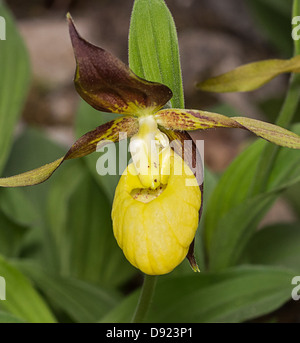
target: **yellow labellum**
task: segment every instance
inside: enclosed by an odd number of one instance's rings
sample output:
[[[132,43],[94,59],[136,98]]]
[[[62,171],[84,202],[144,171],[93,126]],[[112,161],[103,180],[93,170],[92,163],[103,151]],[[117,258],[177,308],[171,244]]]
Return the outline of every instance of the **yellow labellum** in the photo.
[[[201,202],[200,190],[195,177],[190,169],[178,155],[173,153],[172,149],[167,149],[165,153],[169,156],[160,156],[163,161],[162,170],[170,169],[169,175],[161,177],[162,184],[156,189],[145,188],[136,174],[134,165],[130,164],[123,174],[116,189],[112,212],[114,236],[129,262],[143,272],[150,275],[157,275],[169,273],[184,260],[187,254],[198,227],[198,219]],[[165,164],[167,160],[171,168],[166,168]]]

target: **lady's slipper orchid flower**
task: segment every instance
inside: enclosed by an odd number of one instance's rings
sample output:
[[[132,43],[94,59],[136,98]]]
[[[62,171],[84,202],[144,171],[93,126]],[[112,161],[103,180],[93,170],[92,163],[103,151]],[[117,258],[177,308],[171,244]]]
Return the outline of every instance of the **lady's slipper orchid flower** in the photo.
[[[121,178],[117,187],[114,200],[112,214],[114,234],[127,259],[144,273],[156,275],[170,272],[187,256],[194,270],[198,270],[193,255],[193,245],[202,205],[202,180],[196,179],[190,168],[178,154],[180,144],[173,146],[175,152],[170,148],[169,141],[182,142],[189,137],[184,131],[222,127],[246,129],[269,141],[282,146],[300,149],[300,136],[274,125],[245,117],[235,117],[229,118],[219,114],[197,110],[169,109],[163,108],[173,95],[167,86],[142,79],[133,73],[125,64],[108,52],[87,42],[78,34],[70,15],[68,15],[69,28],[76,61],[75,86],[81,97],[97,110],[116,113],[122,116],[101,126],[79,138],[64,156],[53,162],[28,172],[14,176],[0,179],[0,187],[13,187],[34,185],[46,181],[64,161],[84,156],[94,152],[99,145],[119,141],[123,137],[120,132],[126,133],[131,139],[130,147],[133,163],[128,166]],[[181,169],[182,173],[176,173],[175,169]]]

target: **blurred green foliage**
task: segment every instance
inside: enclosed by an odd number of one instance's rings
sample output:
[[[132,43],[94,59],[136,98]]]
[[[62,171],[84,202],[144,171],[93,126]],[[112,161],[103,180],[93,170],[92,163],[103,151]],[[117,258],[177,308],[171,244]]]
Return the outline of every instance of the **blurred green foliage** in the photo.
[[[270,41],[274,47],[282,56],[287,58],[291,56],[293,51],[293,41],[291,35],[291,17],[293,0],[247,0],[247,5],[252,13],[253,19],[262,33],[262,35]]]

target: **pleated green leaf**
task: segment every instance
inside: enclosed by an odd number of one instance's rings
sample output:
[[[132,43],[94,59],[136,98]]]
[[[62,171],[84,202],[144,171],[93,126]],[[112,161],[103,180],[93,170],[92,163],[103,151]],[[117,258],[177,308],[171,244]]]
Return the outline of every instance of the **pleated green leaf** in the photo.
[[[16,266],[27,276],[33,281],[36,285],[47,297],[55,306],[66,313],[77,322],[96,322],[116,305],[120,299],[120,296],[117,292],[99,287],[83,281],[73,278],[63,277],[57,274],[49,273],[48,271],[41,268],[33,263],[27,262],[21,262],[17,261]]]
[[[52,188],[52,181],[56,179],[54,177],[47,182],[33,187],[11,188],[0,188],[0,195],[1,207],[6,215],[13,221],[17,223],[30,228],[22,243],[21,252],[23,257],[34,258],[50,268],[50,266],[55,265],[56,259],[56,250],[54,250],[52,242],[47,231],[47,219],[45,215],[45,208],[49,192]],[[45,137],[44,133],[32,128],[23,131],[15,141],[7,164],[3,175],[12,175],[16,170],[21,171],[29,170],[35,167],[53,160],[64,153],[66,149],[58,145]],[[64,168],[61,168],[56,174],[57,177]],[[67,163],[72,165],[76,164],[77,160],[72,163]]]
[[[208,203],[207,204],[207,208],[205,220],[205,233],[206,249],[210,252],[210,247],[214,239],[214,233],[218,225],[223,222],[223,216],[248,198],[248,191],[255,173],[255,169],[257,164],[258,159],[263,147],[263,141],[257,141],[241,153],[230,165],[222,175],[214,190]]]
[[[0,249],[1,253],[7,257],[15,257],[19,251],[22,242],[26,233],[28,233],[28,228],[22,225],[15,222],[10,218],[5,215],[1,210],[0,213]]]
[[[135,271],[133,267],[129,264],[118,247],[113,234],[111,219],[111,208],[110,203],[104,192],[95,181],[81,159],[73,162],[82,162],[72,166],[67,166],[53,182],[49,195],[49,199],[47,212],[49,220],[50,228],[55,240],[56,250],[59,260],[60,268],[62,275],[79,279],[106,287],[114,287],[129,279]]]
[[[22,320],[19,318],[4,311],[0,311],[0,323],[24,323],[24,320]]]
[[[248,242],[254,233],[260,221],[279,195],[279,192],[262,193],[250,199],[245,200],[228,211],[218,222],[217,226],[214,228],[213,235],[209,249],[209,266],[210,270],[223,270],[231,266],[236,265]]]
[[[17,269],[4,259],[4,258],[0,256],[0,275],[5,279],[6,285],[6,300],[1,301],[0,306],[13,315],[25,321],[33,323],[52,323],[56,321],[52,313],[45,302],[32,286],[28,279]]]
[[[252,145],[236,158],[223,174],[213,193],[208,205],[205,218],[205,239],[209,262],[211,269],[221,269],[237,263],[242,253],[255,231],[260,220],[284,189],[293,185],[299,181],[300,169],[300,157],[297,150],[285,149],[281,150],[270,174],[269,180],[266,185],[266,192],[261,193],[254,197],[249,192],[252,181],[254,177],[259,157],[264,146],[263,141],[259,141]],[[300,132],[300,125],[295,125],[293,129],[296,133]]]
[[[297,271],[299,274],[300,268],[300,223],[298,222],[291,224],[276,224],[257,231],[250,241],[245,250],[243,259],[249,263],[254,264],[261,264],[282,267]]]
[[[5,19],[6,25],[6,40],[0,40],[0,174],[2,170],[9,154],[15,126],[21,114],[22,108],[29,88],[30,74],[28,55],[11,14],[3,2],[0,2],[0,15]]]
[[[33,206],[31,202],[21,189],[17,188],[2,188],[0,192],[0,207],[1,211],[9,218],[20,225],[24,226],[28,226],[36,222],[40,214],[37,209]]]
[[[170,278],[163,278],[159,279],[150,309],[145,322],[167,323],[239,322],[256,318],[272,311],[278,308],[290,299],[292,287],[291,281],[296,272],[272,267],[258,266],[241,266],[217,273],[207,273],[193,274]],[[138,291],[129,296],[103,318],[101,322],[130,322],[138,296]]]
[[[129,66],[137,75],[150,81],[163,83],[169,87],[173,93],[173,97],[170,101],[173,108],[184,108],[184,102],[182,81],[176,28],[171,14],[163,0],[135,0],[132,13],[129,36]]]
[[[210,78],[197,84],[197,88],[203,91],[216,92],[243,92],[255,90],[273,79],[280,74],[292,72],[299,73],[300,71],[300,57],[299,55],[287,60],[275,59],[266,60],[247,64],[239,67],[233,70],[218,76]]]
[[[118,247],[113,234],[111,219],[111,206],[102,190],[98,188],[95,182],[90,175],[85,175],[82,182],[76,190],[69,202],[69,210],[66,231],[68,245],[71,246],[68,258],[69,260],[70,275],[91,282],[104,286],[114,287],[127,280],[134,273],[134,269],[125,258],[122,252]]]
[[[291,279],[294,275],[294,272],[268,267],[242,266],[219,273],[205,273],[197,277],[193,275],[167,280],[158,285],[147,320],[151,322],[239,322],[255,318],[276,309],[286,302],[290,298],[291,290]]]

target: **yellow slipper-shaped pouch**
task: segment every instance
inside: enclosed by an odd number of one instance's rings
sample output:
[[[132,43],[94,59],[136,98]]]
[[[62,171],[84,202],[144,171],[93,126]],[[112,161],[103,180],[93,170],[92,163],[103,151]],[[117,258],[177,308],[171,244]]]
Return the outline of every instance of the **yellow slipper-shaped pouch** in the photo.
[[[153,275],[167,274],[183,261],[187,254],[190,245],[195,235],[198,225],[198,219],[201,202],[200,190],[195,177],[190,169],[182,159],[170,149],[160,155],[161,171],[169,170],[165,175],[161,175],[161,184],[155,190],[143,187],[133,165],[129,165],[121,177],[115,193],[112,211],[113,228],[115,237],[129,262],[146,274]]]

